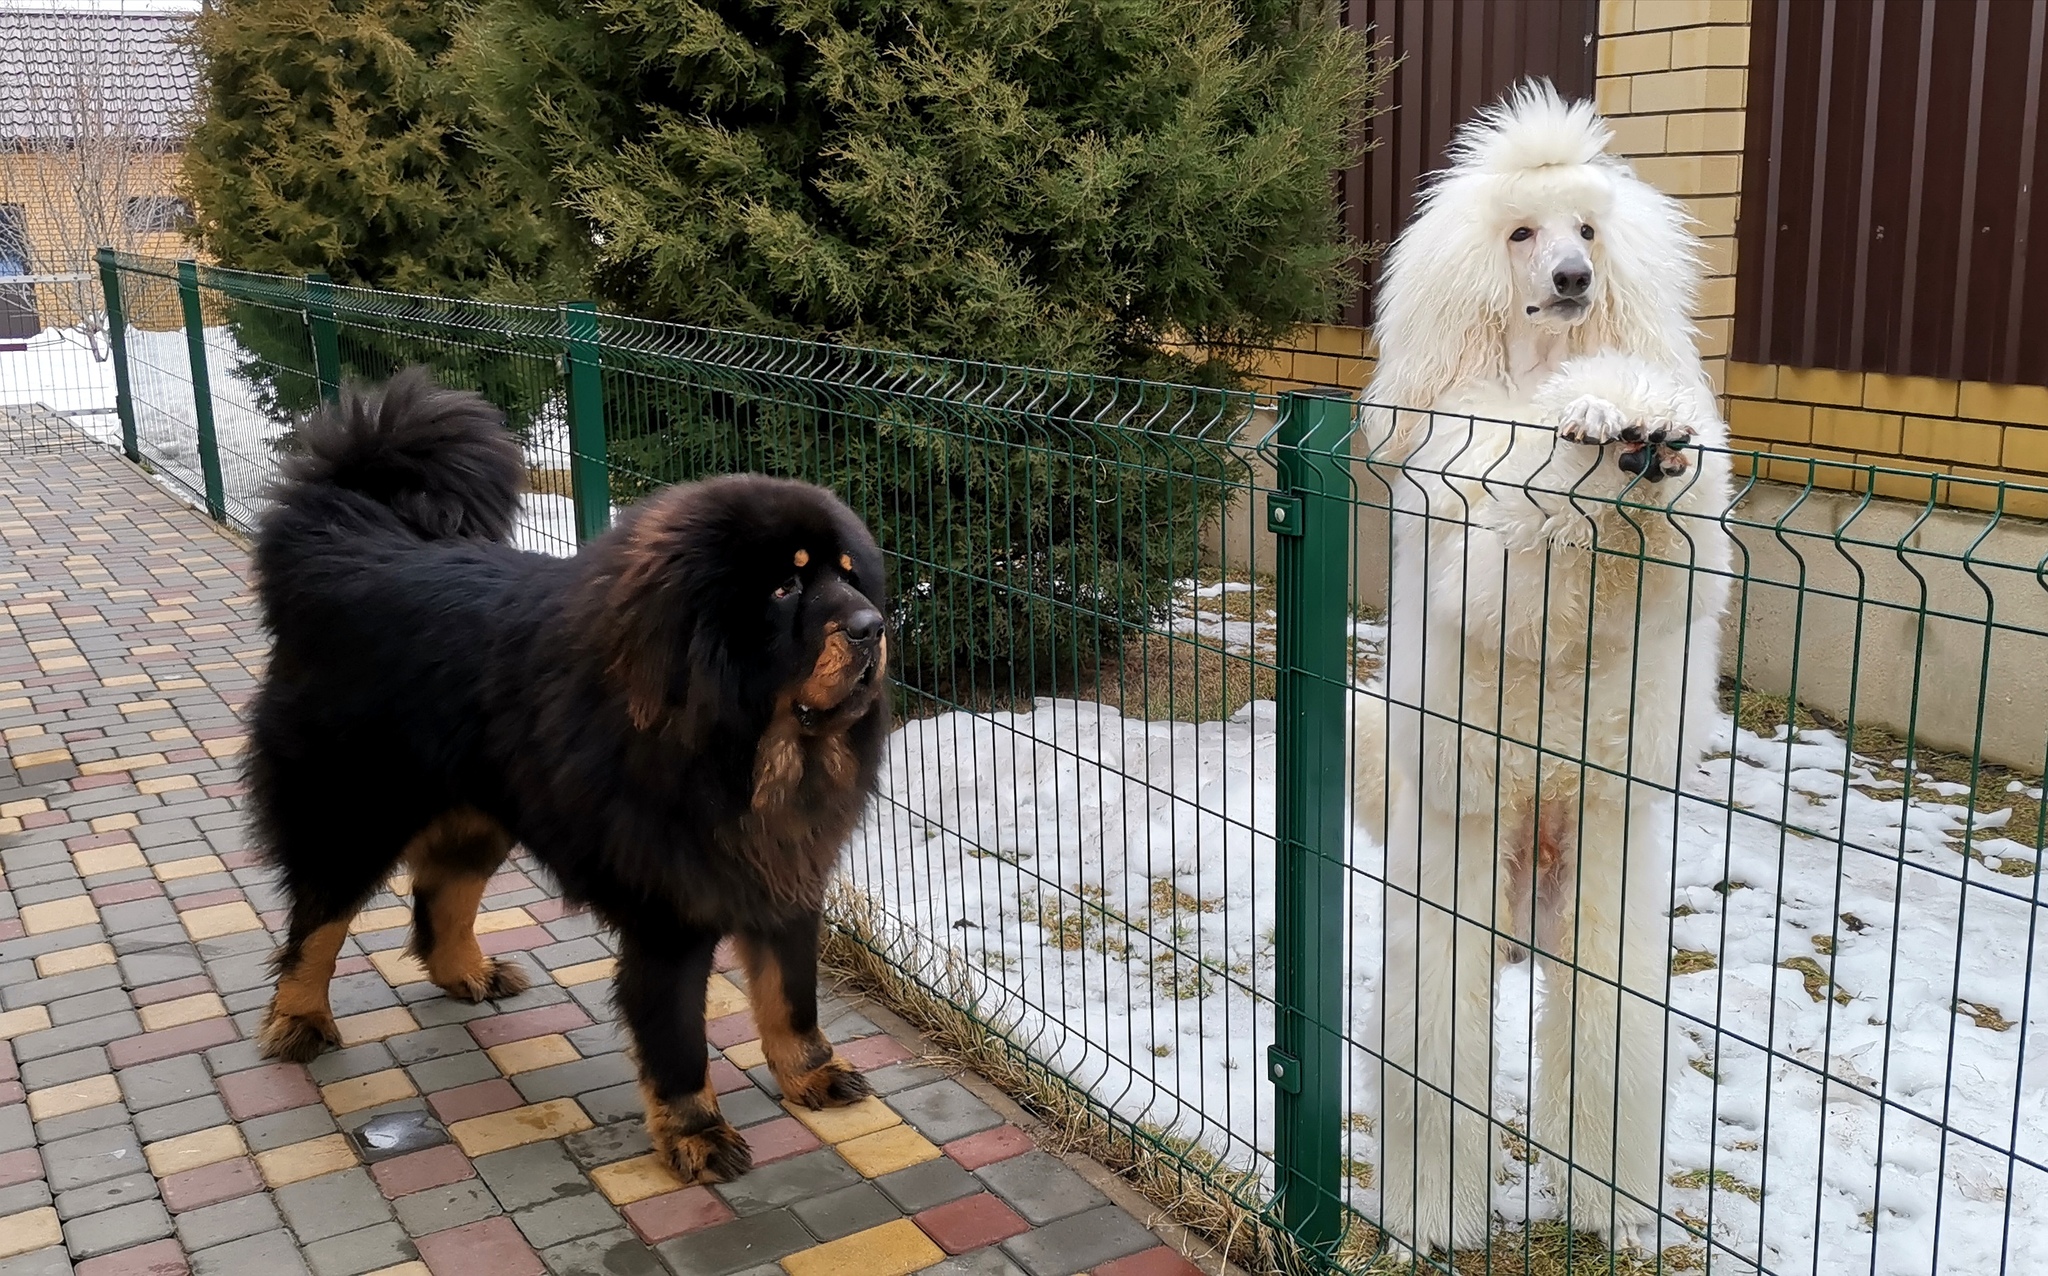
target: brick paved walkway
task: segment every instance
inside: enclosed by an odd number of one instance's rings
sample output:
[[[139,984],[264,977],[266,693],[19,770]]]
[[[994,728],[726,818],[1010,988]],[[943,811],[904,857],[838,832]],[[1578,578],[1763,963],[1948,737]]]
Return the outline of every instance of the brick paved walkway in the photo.
[[[611,944],[589,916],[567,910],[521,859],[492,880],[477,927],[486,951],[523,953],[538,986],[495,1006],[445,1000],[403,952],[408,917],[399,880],[358,918],[333,989],[345,1046],[304,1067],[262,1062],[250,1042],[268,998],[280,899],[248,845],[240,809],[238,708],[250,697],[266,653],[238,546],[113,456],[81,450],[9,457],[0,470],[0,863],[0,1105],[0,1276],[83,1276],[456,1274],[897,1276],[912,1272],[1194,1276],[1186,1261],[1000,1113],[843,1002],[828,1005],[828,1032],[885,1097],[825,1114],[785,1110],[764,1066],[735,970],[714,975],[710,996],[722,1108],[751,1142],[758,1168],[734,1185],[683,1188],[650,1158],[633,1073],[608,1004]]]

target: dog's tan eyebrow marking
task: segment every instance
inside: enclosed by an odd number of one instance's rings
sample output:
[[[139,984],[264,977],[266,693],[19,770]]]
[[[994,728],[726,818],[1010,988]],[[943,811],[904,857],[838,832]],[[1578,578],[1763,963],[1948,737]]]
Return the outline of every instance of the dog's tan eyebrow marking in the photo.
[[[842,570],[849,572],[853,571],[853,563],[850,554],[844,553],[840,556],[839,563]]]
[[[809,563],[810,555],[806,549],[799,548],[795,551],[794,558],[794,565],[800,568],[805,566]]]

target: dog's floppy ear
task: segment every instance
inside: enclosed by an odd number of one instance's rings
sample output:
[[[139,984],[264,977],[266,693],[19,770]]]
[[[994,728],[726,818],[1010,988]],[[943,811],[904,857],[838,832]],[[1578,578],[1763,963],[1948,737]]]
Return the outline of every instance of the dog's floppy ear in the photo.
[[[629,720],[641,731],[670,730],[692,743],[700,741],[727,708],[734,680],[730,657],[711,609],[692,597],[686,582],[700,571],[693,558],[691,527],[661,508],[647,510],[625,538],[591,603],[596,613],[592,619],[605,674],[624,698]]]

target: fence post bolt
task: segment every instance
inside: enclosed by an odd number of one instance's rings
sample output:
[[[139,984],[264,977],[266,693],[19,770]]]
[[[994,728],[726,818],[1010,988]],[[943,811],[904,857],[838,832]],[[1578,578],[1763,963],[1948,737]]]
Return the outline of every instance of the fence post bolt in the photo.
[[[196,262],[186,258],[178,263],[178,279],[192,379],[198,447],[201,463],[207,512],[216,521],[225,521],[223,483],[213,411],[213,403],[208,372],[206,341],[199,289]]]
[[[114,366],[117,414],[120,423],[124,455],[131,461],[141,461],[126,345],[126,324],[117,257],[114,249],[102,245],[96,253],[103,290],[111,357]]]
[[[305,294],[315,370],[321,400],[330,405],[338,402],[342,371],[334,306],[334,290],[331,278],[325,271],[309,273],[305,278]]]
[[[1285,393],[1280,410],[1277,496],[1268,508],[1269,524],[1277,535],[1277,681],[1276,836],[1278,854],[1276,1040],[1266,1063],[1276,1090],[1276,1162],[1281,1222],[1304,1250],[1327,1256],[1343,1233],[1342,1150],[1345,1118],[1340,1045],[1344,1029],[1347,820],[1347,705],[1352,677],[1351,592],[1352,486],[1348,456],[1357,395],[1338,387]]]
[[[598,318],[594,302],[570,302],[562,305],[568,379],[567,416],[570,449],[569,468],[579,545],[602,535],[609,526],[610,500]]]

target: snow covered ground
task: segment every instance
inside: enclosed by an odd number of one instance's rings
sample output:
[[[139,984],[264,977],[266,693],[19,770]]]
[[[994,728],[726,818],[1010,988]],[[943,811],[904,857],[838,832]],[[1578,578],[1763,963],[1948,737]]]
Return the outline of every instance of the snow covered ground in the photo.
[[[1714,1249],[1666,1255],[1716,1272],[1979,1273],[2048,1269],[2047,1068],[2023,1056],[2024,1041],[2048,1028],[2048,1010],[2029,996],[2030,977],[2048,972],[2033,937],[2043,919],[2030,846],[1998,836],[2009,814],[1954,805],[1957,786],[1907,774],[1891,759],[1850,758],[1840,737],[1816,729],[1764,738],[1723,720],[1713,756],[1690,780],[1679,815],[1672,930],[1681,965],[1671,984],[1666,1211],[1710,1232]],[[883,908],[899,957],[934,977],[950,973],[990,1017],[1120,1114],[1190,1139],[1234,1165],[1265,1170],[1274,1113],[1262,1062],[1272,1031],[1274,706],[1255,701],[1224,723],[1142,722],[1089,702],[1040,700],[1029,713],[952,714],[906,723],[893,736],[882,800],[849,851],[848,879]],[[1352,855],[1349,1039],[1367,1041],[1379,960],[1378,852],[1361,838]],[[1505,969],[1498,1018],[1497,1119],[1521,1125],[1528,1083],[1529,966]],[[1226,617],[1187,589],[1173,627],[1244,649],[1271,642],[1267,621]],[[1503,1221],[1555,1217],[1557,1203],[1512,1159],[1494,1194]],[[1358,1209],[1371,1214],[1374,1139],[1361,1119],[1350,1134]],[[1361,1048],[1351,1054],[1353,1111],[1371,1113],[1377,1065]],[[1979,834],[1963,855],[1965,821]]]

